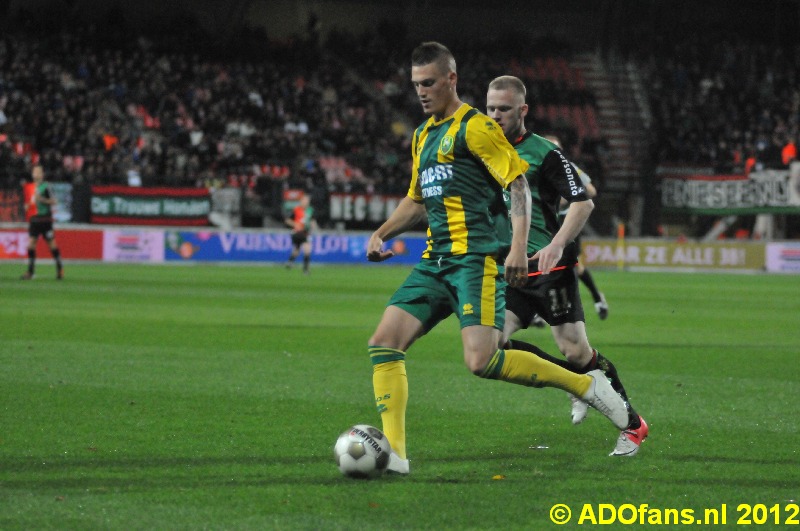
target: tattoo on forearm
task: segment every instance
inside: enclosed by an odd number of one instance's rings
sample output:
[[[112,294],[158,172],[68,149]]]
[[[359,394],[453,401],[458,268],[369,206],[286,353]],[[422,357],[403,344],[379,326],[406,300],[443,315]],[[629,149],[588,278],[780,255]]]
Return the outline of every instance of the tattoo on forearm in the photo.
[[[524,176],[516,179],[510,184],[511,206],[511,216],[524,216],[528,214],[527,201],[530,196],[530,192],[527,180]]]

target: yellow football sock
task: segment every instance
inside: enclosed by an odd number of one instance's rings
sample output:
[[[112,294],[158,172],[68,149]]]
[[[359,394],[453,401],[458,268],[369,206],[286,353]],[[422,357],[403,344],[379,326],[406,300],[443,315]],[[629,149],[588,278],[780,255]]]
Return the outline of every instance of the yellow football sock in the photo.
[[[369,351],[373,366],[373,385],[377,409],[381,416],[383,429],[394,452],[402,459],[406,459],[406,444],[405,419],[408,396],[408,384],[405,363],[405,353],[399,350],[375,346],[370,346]]]
[[[513,349],[499,349],[493,356],[481,376],[485,378],[496,379],[527,386],[538,387],[555,387],[566,391],[581,398],[588,390],[592,381],[591,377],[584,374],[576,374],[537,356],[530,352]]]

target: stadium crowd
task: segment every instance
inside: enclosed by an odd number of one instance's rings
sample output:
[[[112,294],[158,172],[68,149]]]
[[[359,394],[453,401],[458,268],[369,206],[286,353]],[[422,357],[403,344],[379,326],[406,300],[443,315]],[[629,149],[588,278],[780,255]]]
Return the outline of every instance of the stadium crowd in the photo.
[[[11,32],[0,39],[0,160],[7,176],[17,180],[35,160],[43,164],[51,180],[97,184],[136,182],[143,185],[244,186],[258,193],[274,193],[274,183],[309,187],[324,184],[330,189],[404,194],[409,170],[409,132],[423,117],[408,85],[407,58],[402,47],[374,46],[375,39],[386,38],[380,31],[358,36],[335,32],[323,46],[309,38],[276,43],[253,31],[238,48],[250,51],[242,57],[170,46],[139,35],[115,35],[112,43],[90,26],[82,31],[43,33]],[[459,88],[466,102],[481,106],[487,79],[512,70],[529,81],[535,100],[552,103],[593,104],[591,93],[573,80],[538,79],[516,59],[510,63],[501,42],[491,47],[473,46],[463,52],[465,58]],[[569,123],[547,123],[580,151],[581,141]],[[357,58],[346,64],[343,57]]]
[[[654,121],[657,159],[661,162],[680,163],[688,165],[712,167],[716,173],[731,173],[766,168],[785,168],[797,155],[797,144],[800,139],[800,46],[786,47],[750,42],[725,33],[694,34],[681,42],[668,44],[657,37],[650,46],[638,48],[636,55],[648,87]]]
[[[271,44],[261,60],[219,60],[196,53],[163,50],[147,38],[131,36],[116,48],[104,47],[91,33],[63,32],[56,35],[8,35],[0,40],[0,127],[4,166],[22,170],[36,158],[45,166],[52,180],[85,180],[95,184],[140,181],[145,185],[206,185],[227,183],[252,187],[261,178],[281,181],[314,176],[325,156],[340,155],[354,163],[332,170],[331,181],[367,185],[366,175],[383,187],[392,188],[392,178],[407,172],[400,165],[399,151],[407,151],[406,140],[386,133],[385,107],[365,93],[360,83],[329,55],[308,60],[302,44]]]
[[[233,50],[198,45],[198,40],[169,36],[159,39],[130,32],[102,33],[95,27],[43,32],[24,27],[0,36],[0,179],[17,182],[35,160],[43,164],[50,180],[97,184],[112,183],[182,186],[241,186],[266,203],[278,204],[280,191],[287,187],[403,194],[408,181],[410,131],[424,118],[408,84],[407,54],[413,46],[402,27],[381,25],[360,35],[334,30],[323,43],[315,33],[276,43],[257,30],[242,31]],[[783,167],[796,156],[800,117],[800,52],[726,39],[697,37],[678,44],[641,46],[634,51],[651,97],[655,161],[714,167],[717,172],[730,173],[761,167]],[[602,184],[605,152],[602,132],[579,127],[582,108],[594,113],[595,100],[578,71],[565,65],[569,49],[562,43],[508,36],[495,41],[451,45],[460,59],[459,93],[464,101],[482,108],[487,80],[507,72],[521,77],[529,88],[534,131],[559,135],[571,157]],[[562,113],[546,113],[545,109],[567,109]],[[526,50],[509,57],[509,50]]]

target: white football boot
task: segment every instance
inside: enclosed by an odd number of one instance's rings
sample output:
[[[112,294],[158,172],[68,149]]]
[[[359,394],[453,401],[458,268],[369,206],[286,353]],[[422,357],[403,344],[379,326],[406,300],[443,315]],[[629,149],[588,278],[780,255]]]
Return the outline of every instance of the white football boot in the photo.
[[[603,293],[600,293],[600,300],[594,304],[596,312],[601,320],[607,319],[609,311],[609,307]]]
[[[571,403],[571,411],[572,423],[576,425],[580,424],[586,417],[588,413],[589,405],[585,402],[571,394],[569,394],[570,399]]]
[[[593,379],[592,383],[584,396],[579,397],[584,401],[602,413],[620,430],[626,429],[629,423],[629,417],[627,405],[623,399],[613,388],[604,373],[599,368],[585,373]]]
[[[410,465],[408,459],[401,459],[393,450],[390,454],[389,462],[387,468],[387,473],[392,474],[408,475],[410,471]]]
[[[627,428],[621,432],[616,444],[615,449],[608,455],[613,456],[631,457],[638,453],[641,443],[649,436],[649,427],[643,418],[639,415],[640,427],[636,429]]]

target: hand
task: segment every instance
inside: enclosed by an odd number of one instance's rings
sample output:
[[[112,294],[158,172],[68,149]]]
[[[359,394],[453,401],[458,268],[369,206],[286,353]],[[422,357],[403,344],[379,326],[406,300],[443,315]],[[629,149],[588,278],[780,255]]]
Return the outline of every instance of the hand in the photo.
[[[520,250],[512,249],[505,261],[505,280],[513,287],[519,287],[524,286],[527,281],[528,275],[528,263],[524,248]]]
[[[563,246],[551,242],[550,244],[535,253],[530,259],[532,261],[538,259],[538,270],[543,274],[548,274],[552,268],[556,267],[563,254]]]
[[[389,259],[394,256],[394,252],[390,250],[383,250],[383,239],[373,233],[368,242],[367,249],[367,259],[372,262],[381,262]]]
[[[381,262],[387,260],[391,258],[395,255],[393,251],[389,250],[384,251],[379,251],[376,253],[368,253],[367,259],[372,262]]]

